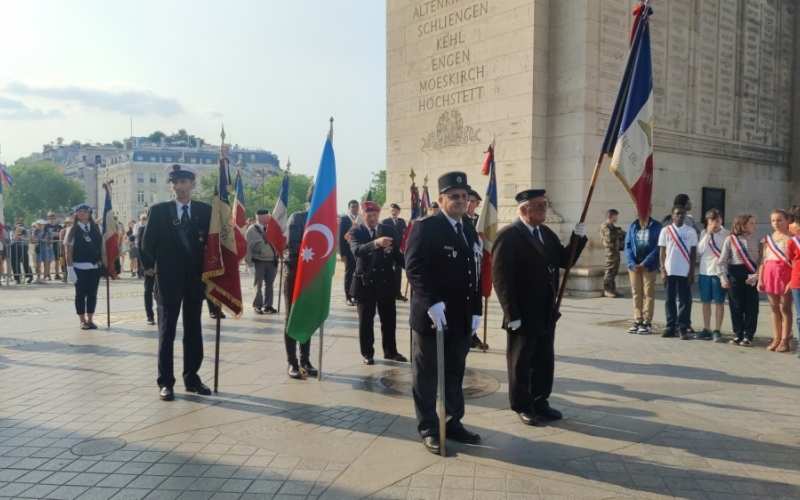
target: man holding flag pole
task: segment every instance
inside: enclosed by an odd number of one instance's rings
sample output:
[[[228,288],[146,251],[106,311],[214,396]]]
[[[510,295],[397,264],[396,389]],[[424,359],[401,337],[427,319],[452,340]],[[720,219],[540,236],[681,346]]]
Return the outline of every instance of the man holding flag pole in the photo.
[[[107,324],[107,328],[110,329],[110,279],[117,279],[117,274],[115,264],[116,259],[119,257],[118,230],[118,226],[114,216],[111,200],[111,185],[113,181],[109,180],[102,185],[105,192],[105,198],[102,222],[102,226],[103,244],[101,248],[102,252],[102,262],[106,269]]]

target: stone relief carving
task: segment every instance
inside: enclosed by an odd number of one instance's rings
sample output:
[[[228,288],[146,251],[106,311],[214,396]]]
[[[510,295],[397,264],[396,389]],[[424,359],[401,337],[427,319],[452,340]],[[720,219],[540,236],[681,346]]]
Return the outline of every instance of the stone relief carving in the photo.
[[[430,133],[427,137],[422,139],[423,143],[421,150],[430,148],[438,150],[448,147],[465,145],[472,141],[482,141],[477,135],[481,129],[474,130],[471,126],[464,126],[463,121],[459,112],[455,110],[444,112],[440,115],[435,132]]]

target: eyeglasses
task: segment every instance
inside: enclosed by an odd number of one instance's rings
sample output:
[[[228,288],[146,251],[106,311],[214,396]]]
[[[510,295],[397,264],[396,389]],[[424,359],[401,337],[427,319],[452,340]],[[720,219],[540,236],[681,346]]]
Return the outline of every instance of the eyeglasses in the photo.
[[[449,199],[454,201],[459,199],[466,200],[468,199],[468,195],[467,193],[463,193],[461,194],[447,194],[443,195],[445,196]]]
[[[546,209],[548,205],[549,204],[545,201],[541,201],[543,202],[530,203],[530,204],[526,206],[529,208]]]

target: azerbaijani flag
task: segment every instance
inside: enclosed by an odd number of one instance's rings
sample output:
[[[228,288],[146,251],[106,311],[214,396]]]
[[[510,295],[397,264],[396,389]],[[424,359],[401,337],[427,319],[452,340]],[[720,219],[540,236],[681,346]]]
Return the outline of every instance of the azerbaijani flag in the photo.
[[[235,183],[236,195],[235,204],[235,209],[233,215],[233,222],[238,231],[235,237],[236,240],[237,254],[240,260],[246,256],[247,252],[247,245],[245,233],[246,229],[246,217],[243,182],[241,177],[241,173],[239,170]]]
[[[239,231],[234,229],[234,218],[229,195],[233,193],[228,165],[229,159],[220,155],[219,162],[219,175],[212,207],[211,219],[205,254],[202,279],[206,285],[206,297],[218,306],[228,309],[237,319],[243,313],[242,294],[239,271],[239,260],[237,238],[242,237]]]
[[[332,280],[336,264],[336,253],[338,222],[336,207],[336,167],[331,133],[326,142],[316,178],[314,190],[309,209],[307,222],[301,245],[292,305],[287,328],[287,335],[302,343],[306,342],[323,323],[329,314]]]
[[[102,257],[102,261],[107,270],[108,275],[112,280],[117,278],[115,262],[119,255],[119,228],[117,222],[114,217],[111,200],[111,183],[114,181],[109,181],[103,184],[105,192],[105,198],[102,223],[103,245],[101,251]]]
[[[489,146],[487,158],[484,164],[489,166],[487,173],[490,177],[486,193],[486,202],[483,207],[479,222],[478,233],[482,240],[483,245],[481,264],[482,292],[483,296],[487,298],[491,295],[492,289],[492,253],[493,241],[498,228],[497,187],[495,171],[494,148],[494,139]]]
[[[280,192],[267,227],[265,233],[266,240],[273,245],[282,259],[286,243],[286,238],[285,234],[288,226],[287,219],[288,194],[289,186],[289,173],[288,169],[284,171],[284,177],[281,186]]]
[[[646,224],[651,203],[653,183],[653,138],[654,118],[652,68],[649,20],[652,10],[640,4],[633,10],[635,19],[629,55],[602,148],[604,153],[612,156],[610,169],[621,182],[633,201],[642,224]]]

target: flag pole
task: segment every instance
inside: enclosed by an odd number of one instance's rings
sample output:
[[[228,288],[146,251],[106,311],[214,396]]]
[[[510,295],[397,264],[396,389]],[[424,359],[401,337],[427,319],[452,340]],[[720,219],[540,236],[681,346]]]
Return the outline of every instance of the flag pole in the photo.
[[[483,345],[482,347],[484,354],[487,350],[487,342],[486,344],[487,339],[488,321],[488,297],[484,297],[484,318],[483,325],[484,323],[483,341]]]
[[[106,290],[107,308],[107,329],[110,330],[110,288],[109,271],[107,268],[106,273],[106,286],[107,292]]]
[[[318,369],[317,380],[322,381],[323,360],[323,349],[324,327],[324,319],[319,329],[318,365]],[[329,121],[330,121],[330,126],[329,130],[328,139],[332,145],[333,139],[333,125],[334,119],[332,116]]]
[[[279,279],[279,289],[278,293],[277,310],[276,308],[277,313],[280,313],[281,297],[282,293],[283,275],[284,260],[282,259],[280,260]]]
[[[577,246],[579,238],[572,238],[572,232],[571,235],[570,252],[569,257],[559,291],[557,301],[554,309],[555,313],[559,312],[562,301],[566,288],[571,268],[572,268],[577,250]],[[595,166],[580,219],[579,223],[584,223],[588,210],[599,173],[605,155],[605,151],[601,151]]]
[[[221,317],[222,307],[220,306],[219,312],[216,316],[216,336],[215,357],[214,380],[214,392],[217,393],[218,391],[218,384],[219,362],[220,343],[221,331]]]

